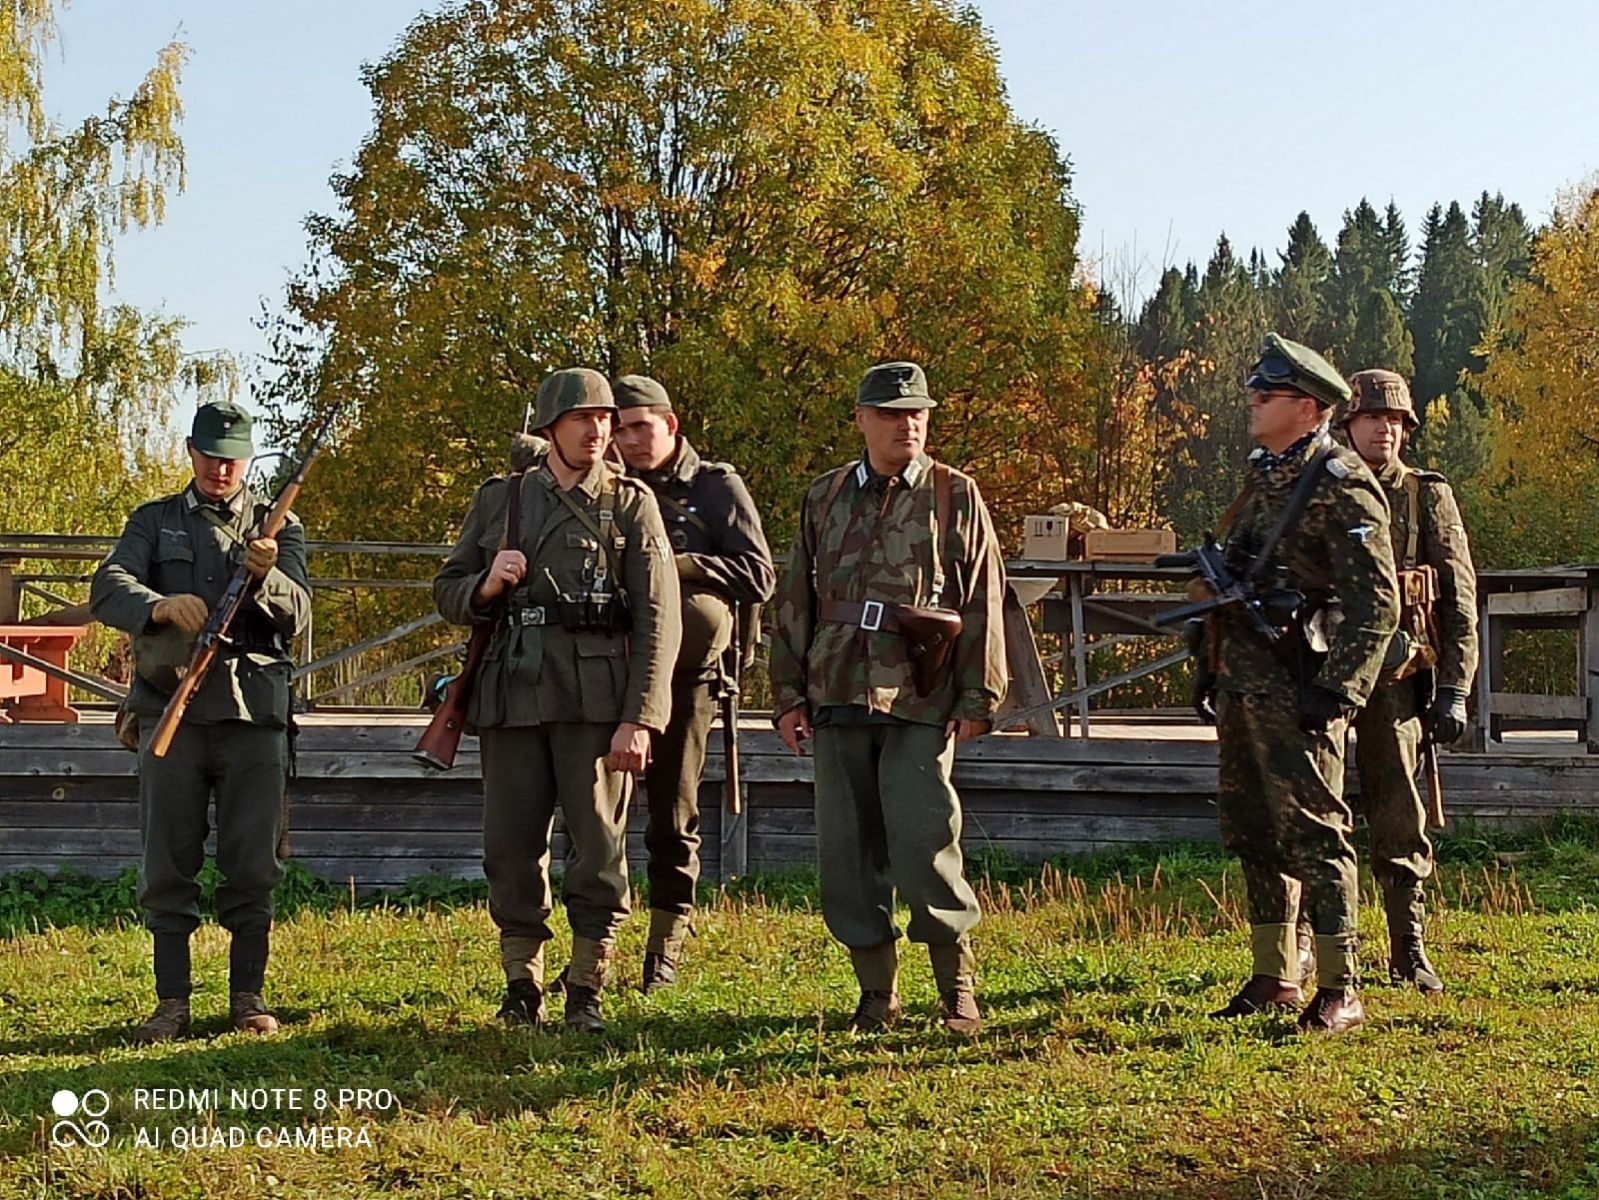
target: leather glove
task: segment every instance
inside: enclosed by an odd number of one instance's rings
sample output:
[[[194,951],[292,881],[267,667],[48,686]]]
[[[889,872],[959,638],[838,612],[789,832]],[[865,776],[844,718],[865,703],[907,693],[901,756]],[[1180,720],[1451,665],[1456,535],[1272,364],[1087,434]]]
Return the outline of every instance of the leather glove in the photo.
[[[193,594],[179,594],[166,597],[157,602],[151,613],[151,621],[156,624],[167,624],[174,625],[187,635],[198,635],[204,628],[209,617],[209,609],[203,600]]]
[[[1333,722],[1345,714],[1349,706],[1344,697],[1318,685],[1310,684],[1301,689],[1297,708],[1298,724],[1302,732],[1313,736],[1326,733]]]
[[[244,569],[259,582],[265,578],[277,561],[279,549],[277,541],[272,538],[260,537],[248,542],[243,561]]]
[[[1440,687],[1424,717],[1424,725],[1429,736],[1435,744],[1445,745],[1455,743],[1463,734],[1467,723],[1466,696],[1464,689],[1452,687]]]

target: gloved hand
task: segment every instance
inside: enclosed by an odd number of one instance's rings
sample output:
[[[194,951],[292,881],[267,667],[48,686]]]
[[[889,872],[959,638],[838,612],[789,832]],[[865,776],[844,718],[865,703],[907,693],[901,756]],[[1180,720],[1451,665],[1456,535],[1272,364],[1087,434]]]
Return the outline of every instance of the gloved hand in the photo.
[[[1409,636],[1404,630],[1396,630],[1389,642],[1382,665],[1382,671],[1387,672],[1395,671],[1410,659],[1412,648]]]
[[[151,613],[151,621],[156,624],[169,624],[177,626],[185,634],[198,635],[204,628],[209,617],[209,610],[203,599],[191,594],[178,594],[158,600]]]
[[[258,582],[264,579],[276,562],[279,550],[277,541],[273,538],[261,537],[248,541],[243,561],[244,569]]]
[[[1435,744],[1442,745],[1453,744],[1463,735],[1467,721],[1466,696],[1464,689],[1449,687],[1440,687],[1423,718],[1424,726],[1429,736]]]
[[[1348,705],[1344,697],[1318,685],[1310,684],[1301,689],[1297,708],[1299,729],[1305,733],[1312,736],[1326,733],[1333,722],[1346,712]]]

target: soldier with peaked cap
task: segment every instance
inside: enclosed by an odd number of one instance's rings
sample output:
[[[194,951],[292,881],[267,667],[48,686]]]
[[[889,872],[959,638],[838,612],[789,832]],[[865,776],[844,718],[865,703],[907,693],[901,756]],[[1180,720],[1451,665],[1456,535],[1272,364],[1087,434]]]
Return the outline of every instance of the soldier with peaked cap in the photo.
[[[649,817],[646,832],[650,902],[650,924],[641,984],[646,992],[674,982],[691,921],[699,869],[699,788],[715,706],[714,688],[725,685],[721,663],[733,639],[736,605],[746,614],[772,597],[775,570],[757,510],[744,483],[729,464],[706,462],[681,433],[669,393],[658,380],[627,374],[611,384],[619,409],[617,443],[630,476],[646,483],[657,498],[672,546],[681,595],[683,638],[672,677],[670,724],[652,739],[651,759],[645,773]]]
[[[190,1027],[190,937],[199,922],[199,872],[204,862],[209,804],[215,798],[218,866],[223,878],[216,895],[219,922],[230,931],[230,1019],[241,1032],[272,1033],[279,1026],[262,999],[275,887],[283,872],[277,856],[289,759],[290,643],[307,625],[310,609],[303,528],[292,514],[275,539],[257,536],[272,501],[245,485],[246,472],[255,453],[250,415],[236,404],[218,401],[197,410],[187,444],[194,479],[183,491],[137,508],[91,582],[90,605],[95,619],[132,635],[135,675],[118,730],[138,749],[141,845],[139,900],[153,937],[157,1008],[134,1033],[139,1042],[170,1041]],[[150,740],[199,635],[241,564],[256,581],[215,665],[196,693],[165,757],[150,752]]]
[[[856,1031],[880,1030],[899,1016],[897,930],[893,918],[896,891],[910,911],[909,940],[927,944],[946,1028],[967,1035],[981,1028],[969,934],[980,918],[977,899],[963,872],[961,805],[950,779],[955,745],[988,729],[1007,684],[1001,609],[1005,580],[1000,548],[976,482],[925,453],[932,399],[921,367],[894,361],[870,368],[857,389],[855,422],[865,444],[860,459],[815,479],[805,497],[793,549],[777,592],[771,662],[774,714],[783,741],[796,754],[814,744],[816,821],[823,915],[829,929],[848,949],[862,994],[849,1026]],[[953,610],[961,621],[949,663],[934,679],[918,678],[905,607]]]
[[[667,728],[671,671],[679,642],[679,605],[671,550],[652,494],[605,464],[617,408],[607,379],[596,371],[578,368],[556,371],[540,385],[532,427],[548,441],[548,453],[520,484],[520,544],[506,545],[508,493],[506,478],[493,478],[478,488],[455,546],[433,582],[434,602],[447,621],[467,626],[500,614],[466,716],[480,738],[484,783],[484,865],[508,988],[498,1016],[509,1023],[539,1023],[543,1019],[544,943],[550,939],[551,889],[548,868],[555,807],[560,805],[570,843],[561,890],[574,937],[565,1006],[566,1027],[597,1033],[603,1028],[599,999],[615,956],[615,934],[630,909],[625,834],[633,774],[647,763],[651,736]]]
[[[1264,593],[1303,598],[1273,642],[1225,609],[1209,618],[1204,686],[1215,690],[1220,768],[1218,808],[1224,845],[1240,858],[1247,890],[1253,965],[1251,977],[1217,1016],[1235,1017],[1274,1007],[1297,1007],[1302,999],[1294,914],[1302,908],[1314,932],[1318,990],[1298,1018],[1305,1030],[1338,1033],[1359,1024],[1365,1016],[1356,985],[1357,882],[1351,811],[1343,797],[1345,737],[1350,720],[1371,694],[1399,612],[1384,493],[1356,453],[1333,444],[1327,426],[1331,410],[1350,395],[1346,382],[1326,360],[1305,346],[1269,333],[1246,382],[1251,436],[1260,444],[1251,456],[1244,490],[1223,522],[1223,554],[1231,572]]]
[[[1465,701],[1475,673],[1478,657],[1475,574],[1466,533],[1451,487],[1438,472],[1410,468],[1400,458],[1407,436],[1418,424],[1408,386],[1402,376],[1386,370],[1364,370],[1350,377],[1353,397],[1340,421],[1351,445],[1374,474],[1386,494],[1392,515],[1391,534],[1401,588],[1401,618],[1375,691],[1354,723],[1361,806],[1371,833],[1372,869],[1382,891],[1389,935],[1391,979],[1434,995],[1444,988],[1424,949],[1424,882],[1435,867],[1425,806],[1416,781],[1424,736],[1444,745],[1459,739],[1466,724]],[[1417,690],[1418,678],[1434,685],[1425,700]]]

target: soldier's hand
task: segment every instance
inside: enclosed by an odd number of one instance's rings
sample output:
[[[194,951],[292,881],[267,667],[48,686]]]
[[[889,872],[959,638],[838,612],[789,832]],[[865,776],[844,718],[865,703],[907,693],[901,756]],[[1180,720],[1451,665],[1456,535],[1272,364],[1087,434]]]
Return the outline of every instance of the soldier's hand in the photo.
[[[177,594],[158,601],[152,610],[151,619],[156,624],[174,625],[186,634],[197,635],[203,630],[209,617],[209,609],[200,597],[190,594]]]
[[[804,744],[811,739],[812,731],[807,706],[802,703],[782,714],[778,719],[777,726],[781,739],[794,755],[804,755]]]
[[[1217,716],[1215,708],[1215,697],[1218,680],[1216,674],[1205,665],[1201,664],[1196,668],[1191,699],[1191,705],[1203,724],[1213,726],[1217,724]]]
[[[1298,705],[1298,725],[1302,732],[1314,736],[1328,732],[1333,722],[1345,714],[1349,704],[1342,695],[1311,683],[1301,689]]]
[[[248,542],[242,564],[247,572],[258,581],[263,580],[276,563],[279,551],[278,543],[275,538],[261,537]]]
[[[610,749],[606,759],[607,766],[614,771],[627,772],[642,771],[648,763],[650,746],[650,734],[647,728],[636,723],[624,722],[618,725],[610,744]]]
[[[949,721],[946,725],[946,736],[953,736],[958,743],[969,741],[988,732],[991,727],[991,723],[985,720],[975,720],[962,718]]]
[[[1424,715],[1424,721],[1428,734],[1436,745],[1445,745],[1457,742],[1464,732],[1467,723],[1466,696],[1463,688],[1443,687],[1438,689],[1430,707]]]
[[[520,550],[504,549],[496,554],[477,589],[476,600],[480,603],[487,603],[516,586],[526,576],[527,562],[525,555]]]

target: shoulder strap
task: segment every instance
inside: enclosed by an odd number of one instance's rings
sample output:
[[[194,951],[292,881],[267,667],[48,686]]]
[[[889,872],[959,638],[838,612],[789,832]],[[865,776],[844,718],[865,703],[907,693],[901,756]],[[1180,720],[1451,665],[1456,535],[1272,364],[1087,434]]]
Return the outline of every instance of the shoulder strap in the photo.
[[[951,522],[953,476],[948,467],[938,461],[932,465],[934,500],[934,528],[931,542],[933,553],[933,571],[931,605],[936,608],[941,605],[945,581],[944,565],[948,542],[948,533]]]
[[[556,497],[599,542],[602,556],[596,566],[594,580],[597,591],[605,591],[608,578],[613,572],[620,580],[621,574],[620,566],[615,557],[616,550],[614,534],[615,524],[614,512],[617,492],[616,477],[608,474],[601,490],[599,520],[597,521],[562,488],[558,486],[552,489]]]
[[[660,504],[678,514],[701,531],[708,534],[709,528],[707,522],[685,504],[662,492],[656,492],[656,498]]]
[[[1235,498],[1222,515],[1217,527],[1217,536],[1224,539],[1231,526],[1247,503],[1254,494],[1256,489],[1256,482],[1252,475],[1246,481],[1243,487]]]
[[[1418,560],[1420,525],[1419,476],[1413,471],[1407,471],[1404,476],[1403,483],[1406,496],[1408,519],[1407,541],[1402,565],[1403,569],[1412,570],[1416,567]]]

